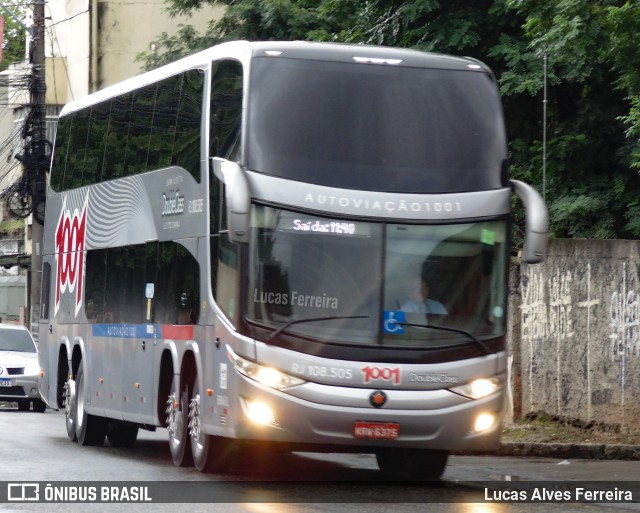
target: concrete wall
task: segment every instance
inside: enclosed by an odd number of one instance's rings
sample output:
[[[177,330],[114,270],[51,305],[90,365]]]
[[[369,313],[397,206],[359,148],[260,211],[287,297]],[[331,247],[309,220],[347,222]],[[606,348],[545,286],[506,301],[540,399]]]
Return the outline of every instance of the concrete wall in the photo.
[[[624,429],[640,429],[640,241],[568,240],[551,240],[547,262],[536,265],[524,265],[520,268],[519,293],[515,295],[512,313],[515,318],[512,345],[514,366],[512,376],[514,414],[540,411],[573,419],[618,424]]]

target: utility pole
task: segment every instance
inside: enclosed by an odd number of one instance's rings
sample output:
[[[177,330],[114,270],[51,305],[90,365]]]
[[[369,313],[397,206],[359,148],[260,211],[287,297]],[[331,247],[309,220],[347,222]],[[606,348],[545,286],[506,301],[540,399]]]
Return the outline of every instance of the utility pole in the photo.
[[[31,194],[33,208],[44,198],[46,190],[46,175],[50,162],[49,156],[51,152],[46,136],[46,91],[45,68],[45,0],[35,0],[33,11],[33,20],[32,37],[29,56],[32,67],[32,74],[30,82],[30,97],[31,109],[26,121],[26,135],[30,138],[26,148],[28,164],[25,168],[24,172],[29,174],[27,178],[32,187]],[[31,262],[28,281],[30,301],[28,307],[30,328],[36,332],[40,314],[40,294],[42,273],[43,227],[33,216],[31,237],[32,243]]]

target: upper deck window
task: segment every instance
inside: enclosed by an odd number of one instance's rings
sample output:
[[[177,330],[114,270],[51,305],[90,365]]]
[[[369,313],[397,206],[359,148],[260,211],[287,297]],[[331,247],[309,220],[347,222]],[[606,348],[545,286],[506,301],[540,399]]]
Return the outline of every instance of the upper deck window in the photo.
[[[201,120],[203,105],[204,72],[196,68],[70,113],[59,118],[50,184],[54,190],[61,191],[176,165],[186,169],[196,180],[200,181],[200,158]]]
[[[504,186],[502,170],[506,157],[506,146],[501,107],[496,85],[490,76],[481,72],[303,60],[278,57],[263,57],[254,59],[251,81],[247,159],[248,167],[253,170],[294,180],[341,188],[398,192],[445,193],[499,188]]]

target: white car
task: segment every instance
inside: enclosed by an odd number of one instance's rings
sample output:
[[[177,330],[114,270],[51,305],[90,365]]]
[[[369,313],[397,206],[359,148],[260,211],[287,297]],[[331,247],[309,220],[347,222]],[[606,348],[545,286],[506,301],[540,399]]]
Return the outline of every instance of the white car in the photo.
[[[29,331],[26,327],[19,325],[0,324],[0,401],[16,402],[20,411],[27,411],[32,403],[34,411],[45,412],[46,405],[42,400],[38,390],[39,368],[37,349],[33,339]]]

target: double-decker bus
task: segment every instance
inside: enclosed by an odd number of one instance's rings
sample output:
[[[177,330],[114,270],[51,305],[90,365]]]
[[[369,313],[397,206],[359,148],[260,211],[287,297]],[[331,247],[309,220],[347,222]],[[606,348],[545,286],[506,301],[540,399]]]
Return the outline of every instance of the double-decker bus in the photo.
[[[499,93],[491,70],[476,60],[399,49],[300,42],[234,42],[222,44],[67,104],[60,115],[47,196],[40,331],[41,395],[52,408],[64,409],[68,437],[84,445],[132,446],[140,429],[166,428],[174,464],[221,471],[234,463],[235,448],[265,442],[287,450],[362,452],[375,454],[381,471],[438,479],[452,450],[485,450],[497,447],[507,380],[507,281],[510,250],[510,210],[513,191],[523,199],[527,213],[524,259],[532,263],[545,257],[547,214],[542,198],[528,185],[509,179],[505,135]]]

